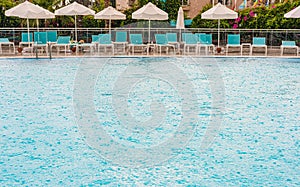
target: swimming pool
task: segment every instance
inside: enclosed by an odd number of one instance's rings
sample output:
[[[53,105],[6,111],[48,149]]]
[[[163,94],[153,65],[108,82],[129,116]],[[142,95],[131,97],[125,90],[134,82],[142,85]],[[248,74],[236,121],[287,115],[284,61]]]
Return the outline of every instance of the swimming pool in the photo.
[[[80,58],[60,59],[0,59],[0,83],[1,95],[0,106],[1,152],[0,167],[1,171],[0,186],[62,186],[133,185],[172,186],[177,185],[208,186],[300,186],[299,172],[300,168],[300,142],[299,138],[300,118],[300,59],[264,58]]]

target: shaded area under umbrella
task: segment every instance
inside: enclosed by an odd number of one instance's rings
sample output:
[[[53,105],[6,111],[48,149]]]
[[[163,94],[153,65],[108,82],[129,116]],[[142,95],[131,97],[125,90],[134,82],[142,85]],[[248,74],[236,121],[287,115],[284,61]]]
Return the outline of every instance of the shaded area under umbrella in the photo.
[[[109,32],[111,35],[111,20],[124,20],[126,19],[126,15],[118,11],[114,8],[110,6],[106,8],[94,15],[95,20],[96,19],[100,19],[109,20]]]
[[[73,3],[63,7],[57,10],[55,10],[55,15],[62,15],[71,16],[75,16],[75,39],[77,42],[77,15],[94,15],[95,13],[95,11],[83,5],[76,2],[73,2]]]
[[[36,19],[37,21],[37,28],[38,26],[38,19],[47,19],[54,18],[55,16],[53,13],[39,6],[34,4],[27,1],[26,1],[22,3],[6,11],[5,10],[5,15],[8,16],[13,16],[21,18],[27,19],[27,26],[28,38],[28,42],[30,41],[29,30],[29,19]],[[30,47],[30,42],[29,45]]]
[[[168,18],[168,14],[164,11],[160,9],[156,6],[150,2],[149,3],[145,5],[141,8],[132,13],[132,17],[133,19],[144,20],[148,20],[148,43],[150,43],[150,24],[151,20],[167,20]]]
[[[201,18],[204,19],[211,19],[218,20],[218,46],[219,48],[220,38],[220,19],[236,19],[238,16],[237,12],[234,11],[228,8],[220,3],[219,3],[210,9],[201,14]]]

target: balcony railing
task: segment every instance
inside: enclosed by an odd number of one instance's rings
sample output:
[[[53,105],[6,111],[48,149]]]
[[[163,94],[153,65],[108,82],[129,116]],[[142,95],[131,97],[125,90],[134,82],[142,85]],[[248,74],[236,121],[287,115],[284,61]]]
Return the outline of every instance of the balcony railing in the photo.
[[[190,5],[190,1],[188,0],[181,0],[181,2],[182,6],[186,6]]]
[[[129,0],[128,3],[129,6],[133,6],[135,4],[135,0]]]

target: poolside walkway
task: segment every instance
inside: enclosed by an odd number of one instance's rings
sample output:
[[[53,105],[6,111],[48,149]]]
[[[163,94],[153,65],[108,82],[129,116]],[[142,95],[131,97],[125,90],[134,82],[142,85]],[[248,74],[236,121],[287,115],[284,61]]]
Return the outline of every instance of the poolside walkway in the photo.
[[[271,46],[273,47],[268,47],[268,51],[267,56],[265,56],[265,55],[264,51],[255,51],[251,56],[250,53],[250,49],[245,48],[244,47],[243,52],[242,56],[239,50],[232,50],[231,49],[227,56],[225,52],[224,53],[224,47],[221,49],[223,49],[220,53],[214,52],[216,53],[211,53],[207,55],[203,54],[196,54],[198,55],[192,54],[188,55],[176,54],[167,54],[165,53],[160,55],[159,53],[149,52],[148,54],[136,53],[134,55],[130,54],[117,54],[113,55],[107,54],[101,54],[86,52],[80,52],[76,53],[71,51],[71,50],[66,53],[61,53],[57,54],[56,52],[52,52],[51,54],[51,58],[66,57],[81,57],[85,56],[92,57],[132,57],[136,56],[143,57],[180,57],[187,56],[204,57],[282,57],[295,58],[299,58],[296,53],[294,49],[285,50],[285,53],[281,56],[281,51],[279,46]],[[21,54],[23,53],[18,52],[18,48],[16,48],[15,53],[15,54],[11,53],[12,50],[7,49],[3,49],[1,55],[0,53],[0,57],[9,58],[50,58],[50,54],[43,53],[39,52],[38,54],[29,52],[30,53]]]

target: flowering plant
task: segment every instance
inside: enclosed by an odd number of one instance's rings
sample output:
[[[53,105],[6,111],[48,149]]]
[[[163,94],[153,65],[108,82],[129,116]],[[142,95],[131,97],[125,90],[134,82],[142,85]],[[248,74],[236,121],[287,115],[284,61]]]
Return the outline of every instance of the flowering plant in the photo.
[[[240,10],[238,12],[239,17],[235,19],[231,20],[220,20],[221,28],[226,28],[241,29],[245,28],[250,29],[300,29],[300,19],[288,19],[284,18],[284,14],[296,7],[300,6],[300,0],[296,1],[285,1],[284,3],[280,3],[274,4],[272,3],[268,6],[263,6],[251,7]],[[211,6],[205,6],[200,12],[193,20],[192,27],[197,28],[214,28],[218,27],[217,20],[211,20],[201,19],[201,14],[211,8]]]

